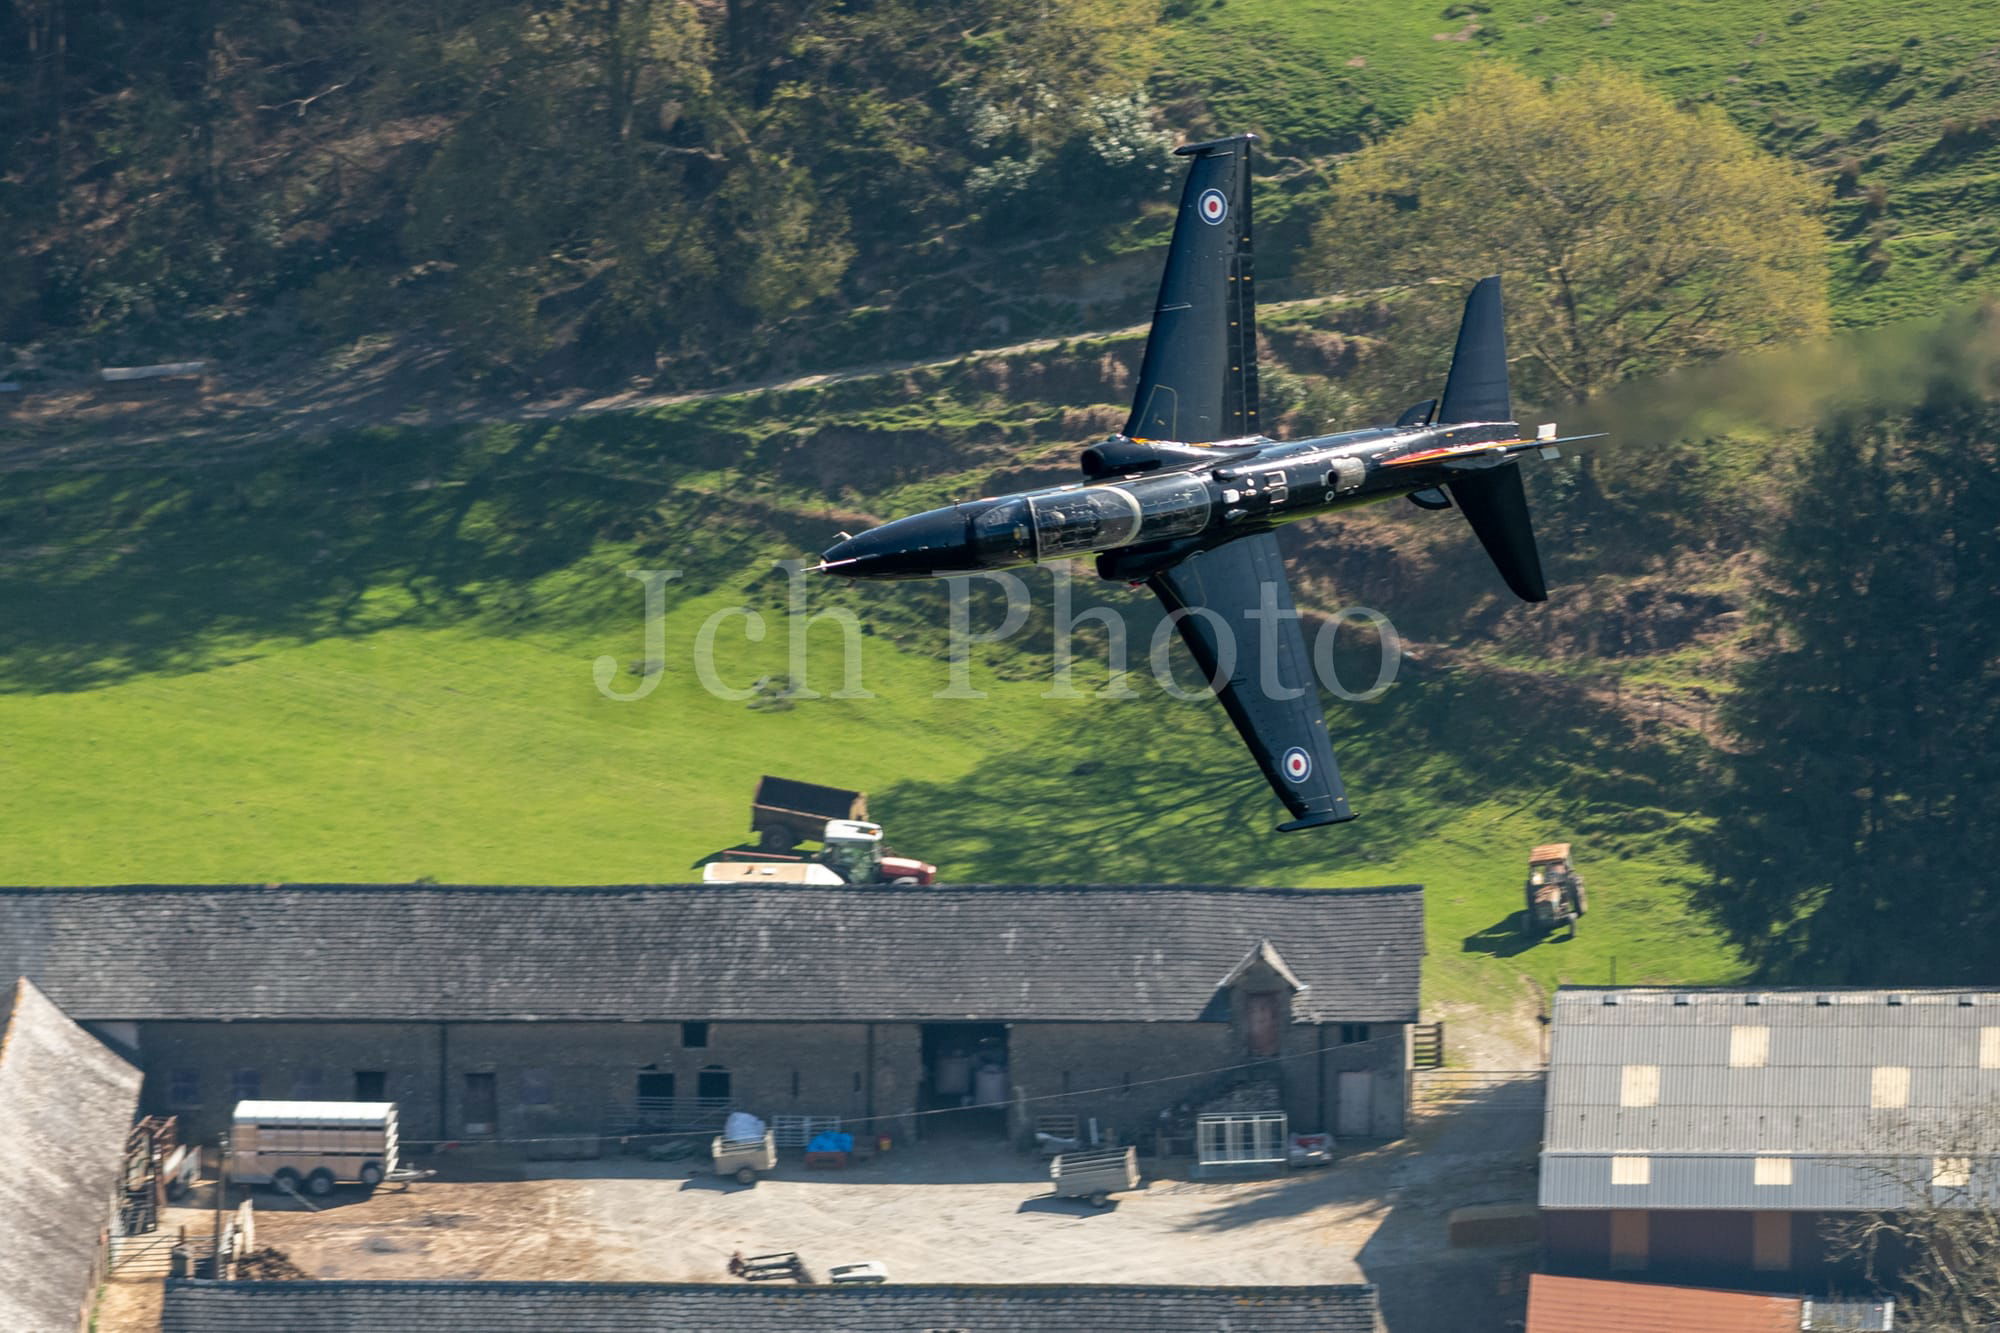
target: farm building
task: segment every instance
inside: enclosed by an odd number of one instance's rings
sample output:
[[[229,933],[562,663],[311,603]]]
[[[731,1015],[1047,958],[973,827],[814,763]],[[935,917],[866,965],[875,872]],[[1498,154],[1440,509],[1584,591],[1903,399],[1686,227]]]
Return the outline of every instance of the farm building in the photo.
[[[965,1333],[1073,1333],[1081,1328],[1110,1333],[1379,1333],[1375,1287],[1366,1285],[1232,1288],[1155,1286],[983,1286],[771,1287],[581,1283],[334,1281],[237,1282],[177,1281],[168,1283],[161,1333],[345,1333],[359,1329],[424,1329],[432,1333],[542,1333],[635,1333],[639,1330],[699,1329],[709,1333],[884,1333],[895,1330]]]
[[[6,1219],[5,1242],[0,1244],[0,1329],[54,1332],[87,1327],[124,1165],[127,1136],[139,1094],[140,1072],[70,1020],[29,981],[15,983],[0,1012],[0,1216]]]
[[[1540,1181],[1547,1268],[1564,1275],[1640,1274],[1668,1281],[1769,1290],[1823,1290],[1846,1277],[1828,1250],[1823,1229],[1832,1218],[1930,1201],[1947,1205],[2000,1195],[2000,1121],[2000,993],[1947,990],[1697,990],[1564,988],[1556,997]]]
[[[1805,1330],[1845,1330],[1851,1333],[1885,1333],[1893,1327],[1894,1302],[1832,1302],[1802,1297],[1536,1274],[1531,1276],[1525,1333],[1795,1333]]]
[[[700,1128],[734,1105],[764,1115],[834,1116],[894,1136],[943,1131],[1018,1135],[1040,1115],[1064,1111],[1140,1137],[1168,1111],[1256,1084],[1302,1128],[1388,1139],[1404,1131],[1423,939],[1420,888],[1332,891],[1144,886],[902,888],[894,887],[684,886],[558,888],[273,885],[0,890],[0,965],[32,976],[74,1015],[129,1051],[146,1072],[147,1109],[178,1115],[193,1137],[214,1137],[238,1099],[343,1098],[400,1103],[405,1142],[579,1137]]]

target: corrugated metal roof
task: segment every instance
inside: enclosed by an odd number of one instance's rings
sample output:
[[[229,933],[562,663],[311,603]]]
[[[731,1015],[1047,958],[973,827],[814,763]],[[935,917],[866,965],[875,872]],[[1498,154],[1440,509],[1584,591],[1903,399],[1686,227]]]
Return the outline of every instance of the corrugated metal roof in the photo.
[[[1803,1302],[1801,1298],[1535,1274],[1531,1275],[1526,1333],[1800,1333]]]
[[[1544,1207],[1862,1208],[1905,1197],[1907,1181],[1927,1182],[1933,1154],[2000,1154],[2000,994],[1957,990],[1700,990],[1565,988],[1555,998],[1541,1190]],[[1646,1185],[1610,1185],[1613,1156],[1652,1158]],[[1756,1185],[1757,1157],[1793,1158],[1792,1185]],[[1976,1166],[1970,1197],[2000,1198],[1994,1163]]]

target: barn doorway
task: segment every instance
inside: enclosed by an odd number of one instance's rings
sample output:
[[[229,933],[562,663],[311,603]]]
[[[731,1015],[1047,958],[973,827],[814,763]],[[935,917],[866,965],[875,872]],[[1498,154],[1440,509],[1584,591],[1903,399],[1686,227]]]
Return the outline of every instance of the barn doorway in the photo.
[[[697,1078],[696,1096],[704,1103],[717,1103],[725,1110],[732,1097],[732,1081],[730,1071],[723,1066],[708,1066],[699,1071]]]
[[[635,1083],[635,1125],[642,1130],[670,1129],[675,1121],[675,1073],[650,1066],[637,1071]]]
[[[1002,1140],[1008,1135],[1008,1112],[1013,1089],[1006,1024],[989,1023],[936,1023],[923,1025],[921,1034],[922,1084],[917,1108],[924,1113],[921,1128],[924,1138],[952,1137]]]

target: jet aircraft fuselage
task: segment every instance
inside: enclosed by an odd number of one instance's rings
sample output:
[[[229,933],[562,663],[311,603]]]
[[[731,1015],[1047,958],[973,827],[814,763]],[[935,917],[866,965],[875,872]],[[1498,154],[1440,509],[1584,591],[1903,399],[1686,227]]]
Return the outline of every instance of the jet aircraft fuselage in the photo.
[[[1522,447],[1553,450],[1555,442],[1523,441],[1514,422],[1369,428],[1286,442],[1256,436],[1193,446],[1112,436],[1084,453],[1084,467],[1102,479],[965,502],[902,518],[840,541],[823,554],[820,568],[831,575],[875,579],[921,578],[1095,555],[1103,578],[1138,582],[1190,554],[1295,520],[1400,496],[1415,496],[1425,507],[1448,508],[1442,487],[1466,473],[1504,465]]]

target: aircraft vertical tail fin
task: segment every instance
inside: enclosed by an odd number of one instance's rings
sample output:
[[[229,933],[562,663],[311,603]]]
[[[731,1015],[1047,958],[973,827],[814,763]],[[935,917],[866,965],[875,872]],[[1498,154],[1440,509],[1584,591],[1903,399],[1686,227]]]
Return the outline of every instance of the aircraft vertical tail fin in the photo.
[[[1446,385],[1435,419],[1439,424],[1512,421],[1502,298],[1498,275],[1479,280],[1468,296]]]
[[[1123,433],[1129,437],[1203,443],[1253,434],[1259,430],[1256,331],[1251,242],[1250,148],[1255,136],[1246,134],[1176,149],[1191,160],[1164,269],[1131,412]]]
[[[1500,279],[1493,275],[1476,282],[1467,299],[1447,382],[1435,419],[1440,424],[1511,422],[1512,413]],[[1452,496],[1509,588],[1525,602],[1546,601],[1546,585],[1519,467],[1512,463],[1460,476],[1447,484]]]

